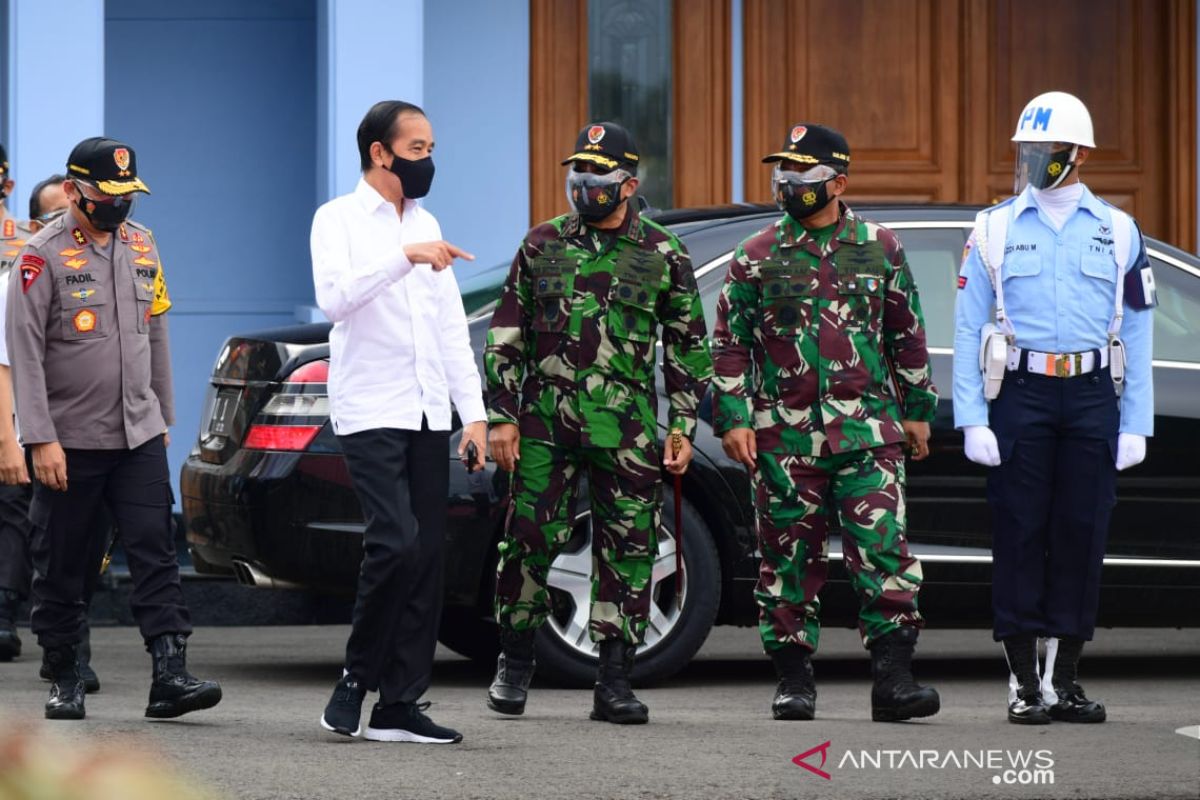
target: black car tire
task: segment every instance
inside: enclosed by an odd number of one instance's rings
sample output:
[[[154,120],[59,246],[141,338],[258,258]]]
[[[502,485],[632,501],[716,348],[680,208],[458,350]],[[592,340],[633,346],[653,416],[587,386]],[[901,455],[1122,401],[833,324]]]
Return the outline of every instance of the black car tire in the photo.
[[[636,658],[633,681],[640,685],[653,684],[667,679],[685,667],[704,643],[715,621],[721,598],[721,569],[719,555],[710,531],[698,512],[685,499],[682,505],[685,541],[684,551],[686,588],[683,607],[674,626],[649,654]],[[587,688],[594,685],[598,660],[583,655],[560,637],[550,626],[546,624],[539,633],[536,643],[537,677],[568,687]],[[672,492],[668,489],[664,494],[663,525],[673,531],[674,505]]]

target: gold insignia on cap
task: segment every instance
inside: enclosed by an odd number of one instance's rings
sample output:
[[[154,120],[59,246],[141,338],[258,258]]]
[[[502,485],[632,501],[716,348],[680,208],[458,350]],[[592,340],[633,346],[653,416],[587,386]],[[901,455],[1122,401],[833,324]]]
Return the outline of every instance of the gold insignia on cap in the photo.
[[[129,169],[130,159],[130,154],[127,148],[122,147],[120,148],[116,148],[113,152],[114,161],[120,171],[126,171]]]
[[[592,144],[597,144],[604,138],[606,131],[602,125],[593,125],[588,129],[587,134],[588,141]]]

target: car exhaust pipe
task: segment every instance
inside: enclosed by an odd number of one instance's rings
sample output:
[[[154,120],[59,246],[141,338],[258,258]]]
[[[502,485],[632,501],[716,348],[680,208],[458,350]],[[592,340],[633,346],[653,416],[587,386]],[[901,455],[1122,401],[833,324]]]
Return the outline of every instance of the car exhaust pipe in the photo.
[[[250,562],[242,559],[233,559],[231,563],[236,580],[242,585],[255,588],[280,589],[302,589],[307,588],[299,584],[274,578],[261,570]]]

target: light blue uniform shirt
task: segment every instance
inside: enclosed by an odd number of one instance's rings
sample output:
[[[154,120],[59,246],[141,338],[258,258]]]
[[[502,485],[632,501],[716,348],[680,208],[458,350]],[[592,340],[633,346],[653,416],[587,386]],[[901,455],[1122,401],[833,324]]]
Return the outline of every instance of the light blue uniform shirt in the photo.
[[[1107,348],[1107,330],[1114,313],[1117,263],[1114,257],[1110,206],[1093,195],[1085,186],[1077,208],[1057,232],[1028,189],[993,208],[1003,214],[1012,211],[1001,270],[1007,314],[1014,325],[1018,347],[1048,353],[1074,353]],[[960,273],[955,313],[953,404],[956,428],[988,424],[988,409],[978,362],[982,326],[994,320],[995,293],[972,237]],[[1120,402],[1120,432],[1149,436],[1153,435],[1152,314],[1130,307],[1128,290],[1120,335],[1127,353],[1125,389]],[[1126,272],[1149,267],[1140,230],[1134,225]]]

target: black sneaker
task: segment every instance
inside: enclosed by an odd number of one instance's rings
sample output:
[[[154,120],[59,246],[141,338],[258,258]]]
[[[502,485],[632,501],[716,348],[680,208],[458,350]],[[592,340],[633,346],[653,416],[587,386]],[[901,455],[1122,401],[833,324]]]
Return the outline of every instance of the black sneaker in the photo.
[[[358,736],[362,731],[360,718],[362,705],[366,692],[355,679],[347,675],[338,682],[320,720],[321,726],[328,731],[347,736]]]
[[[375,704],[364,737],[369,740],[387,742],[406,742],[436,744],[449,744],[460,743],[464,737],[455,730],[437,725],[423,712],[431,705],[427,702],[421,704],[407,703],[398,703],[386,705]]]

